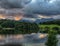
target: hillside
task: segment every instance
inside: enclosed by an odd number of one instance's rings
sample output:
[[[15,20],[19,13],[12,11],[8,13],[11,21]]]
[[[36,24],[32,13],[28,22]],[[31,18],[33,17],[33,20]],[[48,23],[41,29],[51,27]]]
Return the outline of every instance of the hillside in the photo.
[[[53,24],[60,25],[60,19],[55,19],[57,20],[49,21],[47,21],[39,24],[47,24],[48,25]]]

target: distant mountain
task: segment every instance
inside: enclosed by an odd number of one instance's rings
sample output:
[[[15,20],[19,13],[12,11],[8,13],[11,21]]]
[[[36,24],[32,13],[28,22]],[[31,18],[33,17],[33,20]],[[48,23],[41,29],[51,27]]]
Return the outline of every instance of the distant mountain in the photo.
[[[53,21],[55,19],[51,18],[24,18],[19,21],[24,22],[36,23],[42,23],[48,21]]]
[[[39,24],[53,24],[60,25],[60,19],[55,19],[52,21],[47,21]]]
[[[28,22],[33,23],[37,20],[33,18],[24,18],[19,21],[24,22]]]
[[[38,19],[34,22],[39,23],[41,23],[49,21],[53,21],[55,19],[51,18],[41,18],[43,19]]]

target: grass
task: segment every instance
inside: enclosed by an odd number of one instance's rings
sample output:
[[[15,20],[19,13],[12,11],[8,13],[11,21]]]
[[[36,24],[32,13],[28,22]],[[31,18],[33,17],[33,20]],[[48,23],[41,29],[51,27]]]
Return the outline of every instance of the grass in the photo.
[[[39,27],[47,27],[51,28],[56,27],[60,28],[60,25],[53,25],[55,24],[49,25],[41,25],[43,24],[39,25]]]
[[[57,31],[60,35],[60,25],[50,24],[52,25],[48,25],[44,24],[46,25],[43,24],[39,25],[40,31],[41,32],[46,33],[51,30],[53,31]]]

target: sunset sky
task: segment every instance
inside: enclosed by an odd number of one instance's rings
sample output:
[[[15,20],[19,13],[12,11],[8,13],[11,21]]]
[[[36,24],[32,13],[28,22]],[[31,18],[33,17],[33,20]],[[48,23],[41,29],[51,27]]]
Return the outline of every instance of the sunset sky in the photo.
[[[18,19],[26,17],[33,18],[46,18],[51,17],[56,18],[60,18],[60,0],[0,0],[0,18],[4,18],[3,19],[11,17],[10,18],[10,19],[15,18],[17,19],[18,17]]]

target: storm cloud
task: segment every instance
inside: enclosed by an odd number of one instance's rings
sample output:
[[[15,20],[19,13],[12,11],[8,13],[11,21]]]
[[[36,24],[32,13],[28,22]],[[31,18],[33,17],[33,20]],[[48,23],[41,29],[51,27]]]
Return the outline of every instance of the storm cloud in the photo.
[[[13,14],[13,13],[15,14],[16,13],[18,12],[18,13],[23,13],[24,14],[24,17],[35,17],[36,18],[38,15],[42,15],[42,16],[53,16],[53,15],[55,16],[55,15],[60,15],[60,0],[0,0],[0,8],[4,9],[4,10],[0,10],[0,13]],[[12,9],[16,9],[16,11],[13,10]],[[20,9],[18,10],[18,9]],[[11,10],[10,10],[11,9]],[[13,11],[13,12],[12,12]]]
[[[3,8],[8,8],[6,9],[13,8],[22,8],[31,1],[29,0],[0,0],[0,7]]]
[[[25,9],[25,11],[30,13],[30,12],[35,14],[39,14],[48,15],[55,15],[60,14],[60,9],[59,11],[60,7],[60,0],[36,0],[35,2],[28,5]]]

